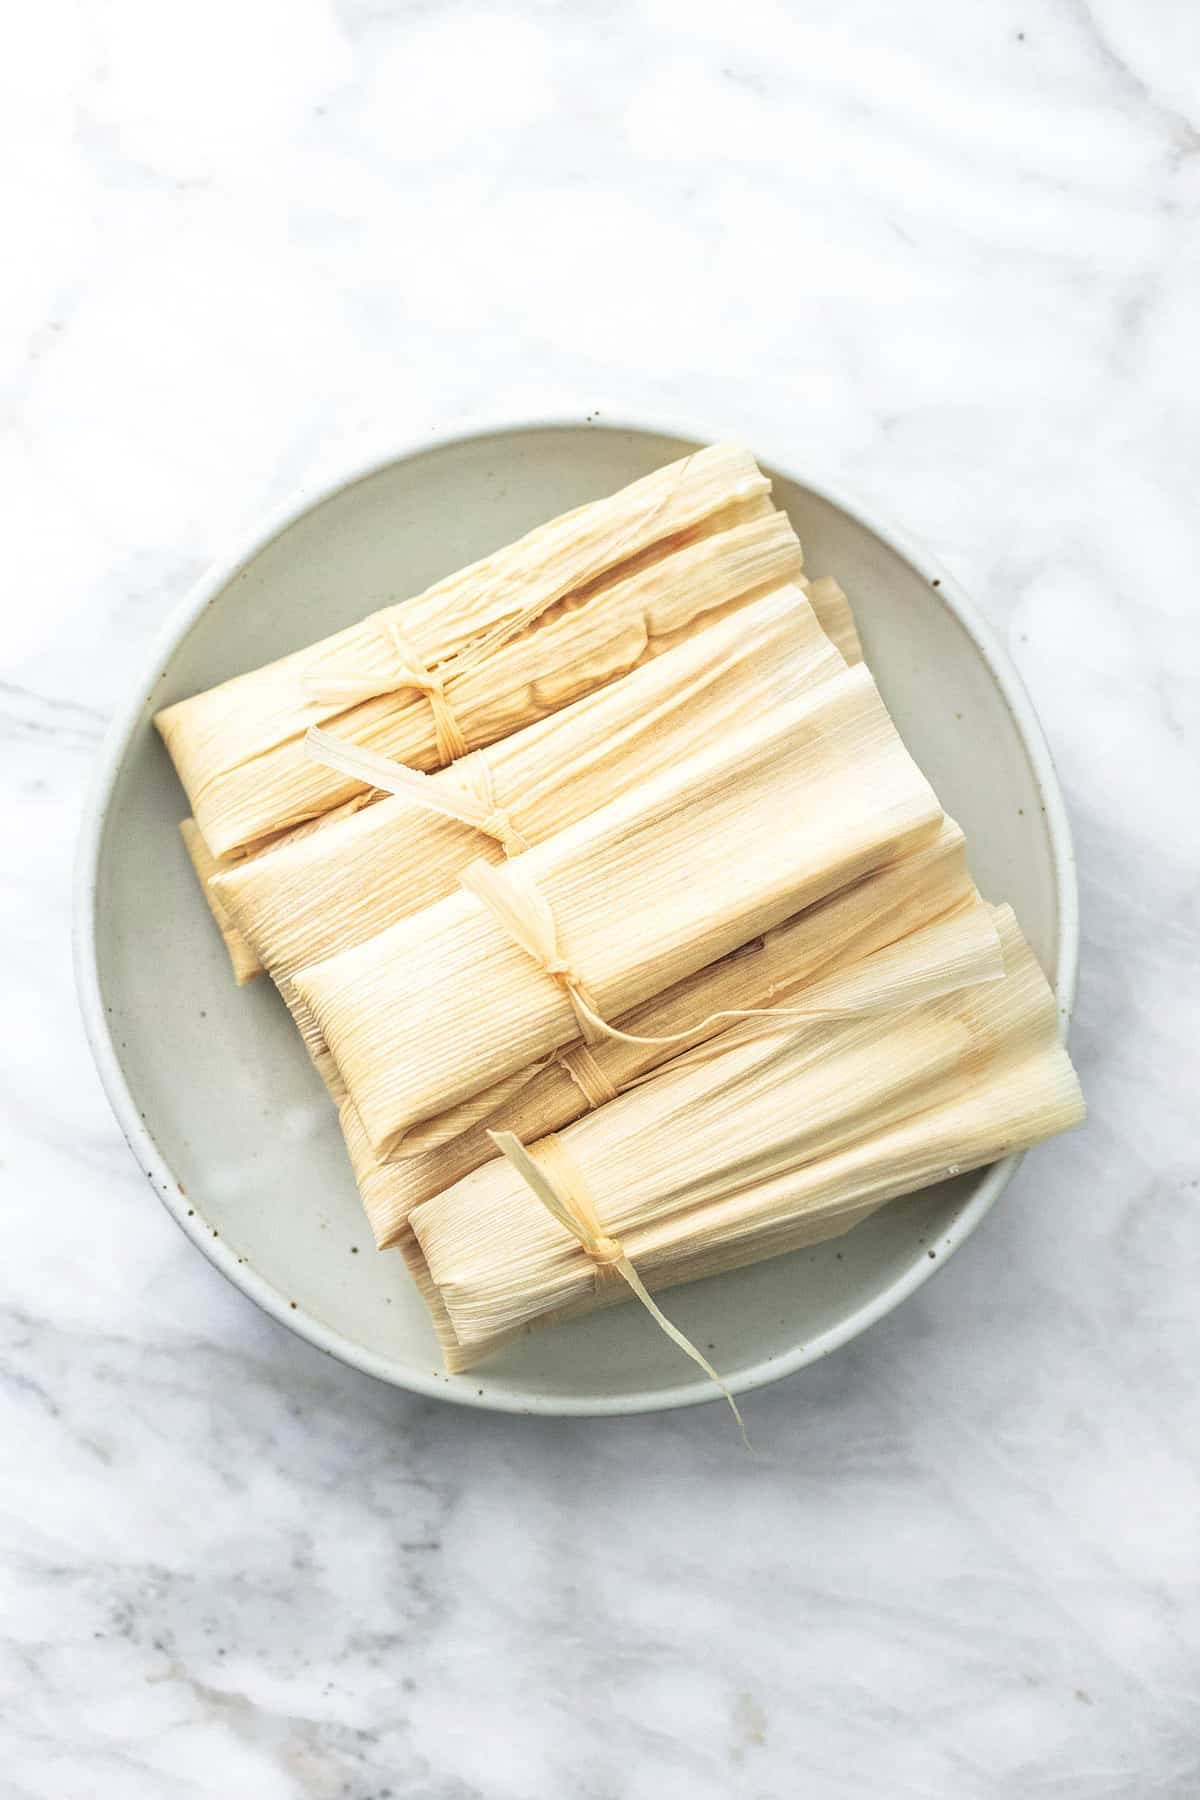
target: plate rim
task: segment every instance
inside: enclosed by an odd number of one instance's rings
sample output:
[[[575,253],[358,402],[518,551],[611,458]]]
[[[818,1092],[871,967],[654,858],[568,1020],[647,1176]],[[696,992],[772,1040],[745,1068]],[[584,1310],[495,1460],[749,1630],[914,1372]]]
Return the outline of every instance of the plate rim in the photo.
[[[240,536],[233,550],[208,568],[169,612],[101,740],[82,816],[73,876],[72,940],[75,978],[86,1037],[109,1104],[131,1152],[165,1208],[185,1235],[228,1280],[282,1326],[346,1365],[400,1389],[487,1411],[565,1417],[633,1415],[713,1402],[720,1397],[709,1383],[689,1379],[669,1388],[604,1395],[541,1395],[492,1384],[480,1390],[466,1378],[402,1368],[335,1330],[302,1306],[295,1306],[264,1276],[238,1260],[232,1247],[212,1238],[197,1212],[188,1217],[187,1199],[129,1091],[108,1025],[97,948],[96,903],[99,863],[112,797],[145,705],[174,654],[204,610],[266,547],[312,511],[359,483],[429,453],[496,436],[559,430],[580,430],[666,437],[702,445],[729,436],[698,429],[694,421],[650,416],[634,419],[563,409],[528,418],[478,416],[446,432],[433,431],[357,459],[327,480],[309,479]],[[919,541],[843,488],[812,478],[767,444],[754,450],[758,462],[838,509],[910,562],[971,638],[1014,721],[1029,761],[1046,819],[1058,915],[1058,941],[1054,983],[1061,1035],[1065,1038],[1077,993],[1079,913],[1076,861],[1066,807],[1048,742],[1023,681],[1002,644],[955,576]],[[728,1381],[733,1393],[743,1395],[821,1360],[881,1320],[940,1270],[993,1207],[1023,1161],[1020,1153],[993,1165],[939,1239],[937,1258],[922,1256],[878,1293],[810,1340],[753,1364]]]

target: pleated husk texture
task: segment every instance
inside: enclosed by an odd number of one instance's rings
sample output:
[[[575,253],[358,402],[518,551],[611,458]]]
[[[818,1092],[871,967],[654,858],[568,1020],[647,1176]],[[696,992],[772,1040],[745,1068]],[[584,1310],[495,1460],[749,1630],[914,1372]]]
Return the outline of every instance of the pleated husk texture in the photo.
[[[318,1068],[336,1091],[336,1070],[316,1021],[291,979],[298,970],[364,942],[398,920],[454,892],[464,869],[477,857],[499,862],[513,843],[535,844],[586,816],[646,778],[668,769],[748,718],[790,702],[844,670],[844,664],[819,627],[808,601],[797,588],[784,587],[738,609],[603,689],[431,776],[396,769],[409,783],[401,792],[266,855],[240,864],[212,881],[213,896],[279,986]],[[482,794],[498,836],[431,809],[468,800],[477,805]]]
[[[375,1156],[352,1101],[342,1099],[339,1115],[362,1200],[380,1249],[400,1243],[412,1209],[496,1156],[488,1128],[509,1130],[528,1143],[560,1129],[675,1058],[690,1045],[717,1036],[731,1021],[713,1016],[731,1010],[804,1006],[810,987],[933,922],[980,903],[966,866],[964,834],[948,819],[933,841],[853,884],[617,1020],[622,1030],[635,1036],[664,1037],[707,1020],[684,1044],[636,1044],[610,1038],[589,1046],[578,1040],[536,1070],[526,1070],[460,1108],[410,1132],[388,1161]]]
[[[686,629],[692,618],[672,603],[673,575],[654,590],[653,565],[716,530],[754,524],[769,514],[775,530],[795,538],[782,515],[771,514],[768,483],[746,450],[717,444],[661,469],[605,499],[579,507],[406,601],[383,609],[336,635],[162,710],[155,720],[190,800],[194,819],[214,858],[248,848],[349,798],[359,785],[305,756],[302,739],[310,725],[336,722],[340,734],[417,768],[435,768],[543,716],[636,665],[654,637]],[[623,591],[638,573],[651,581],[634,606]]]
[[[651,1291],[732,1269],[847,1230],[886,1200],[996,1159],[1080,1122],[1084,1110],[1078,1082],[1057,1036],[1054,998],[1007,907],[993,912],[1003,955],[1004,979],[964,988],[889,1016],[733,1029],[545,1141],[564,1154],[545,1158],[546,1169],[577,1183],[602,1230]],[[529,1329],[628,1298],[627,1287],[556,1221],[507,1161],[497,1159],[413,1210],[405,1255],[432,1312],[449,1369],[464,1369]],[[903,962],[912,937],[875,955]],[[942,933],[973,908],[926,929]]]
[[[376,1153],[385,1156],[408,1129],[557,1051],[580,1035],[584,1015],[610,1021],[859,877],[937,835],[943,817],[933,792],[904,749],[870,677],[861,665],[838,675],[801,700],[777,708],[502,866],[474,863],[463,877],[471,886],[294,978],[315,1016]],[[553,950],[539,962],[512,935],[515,917],[531,919]]]

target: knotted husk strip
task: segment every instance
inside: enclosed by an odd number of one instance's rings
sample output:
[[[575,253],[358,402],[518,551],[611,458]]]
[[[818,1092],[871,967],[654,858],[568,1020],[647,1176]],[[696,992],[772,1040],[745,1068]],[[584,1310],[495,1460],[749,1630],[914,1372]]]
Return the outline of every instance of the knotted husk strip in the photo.
[[[576,1038],[578,994],[609,1021],[861,876],[936,836],[943,817],[933,792],[903,747],[870,677],[861,666],[838,675],[798,701],[777,707],[678,766],[645,782],[490,874],[510,883],[515,905],[535,904],[552,918],[563,969],[538,966],[474,894],[459,892],[294,978],[314,1013],[376,1153],[386,1156],[408,1129],[551,1054]]]
[[[475,755],[484,760],[496,806],[507,814],[527,842],[536,843],[598,809],[642,779],[669,769],[751,717],[797,698],[844,670],[798,589],[786,587],[739,608],[607,686]],[[303,839],[225,872],[213,884],[215,896],[281,989],[314,1060],[331,1083],[334,1071],[319,1028],[292,981],[297,971],[365,941],[398,920],[454,892],[465,867],[479,856],[500,861],[504,846],[477,830],[400,793],[358,811],[352,819],[311,832]],[[472,757],[446,771],[412,778],[426,784],[431,801],[471,783]],[[721,557],[723,580],[732,566]]]
[[[1003,951],[1004,979],[962,990],[898,1015],[749,1033],[743,1028],[678,1059],[642,1085],[566,1128],[560,1136],[586,1181],[605,1231],[619,1241],[651,1291],[734,1268],[847,1229],[884,1201],[1019,1150],[1080,1122],[1084,1109],[1077,1079],[1058,1038],[1054,998],[1008,907],[993,909]],[[530,1328],[620,1300],[507,1163],[496,1160],[414,1210],[406,1253],[425,1293],[437,1295],[432,1315],[451,1369],[464,1369]]]
[[[420,768],[437,767],[446,757],[428,692],[405,681],[408,664],[441,685],[463,747],[479,748],[631,666],[645,651],[633,628],[611,613],[607,643],[591,641],[580,666],[575,649],[579,629],[614,583],[712,530],[769,512],[769,483],[744,449],[716,444],[555,520],[407,601],[385,608],[327,639],[161,710],[156,719],[210,852],[219,858],[329,809],[354,791],[354,784],[304,757],[301,740],[309,726],[337,721],[341,734]],[[382,691],[349,704],[344,690],[374,686]]]
[[[936,920],[979,902],[966,866],[963,835],[948,819],[935,840],[790,919],[786,923],[617,1020],[633,1034],[669,1034],[726,1008],[770,1006],[773,1001],[801,1005],[809,985],[857,963]],[[375,1157],[351,1101],[343,1099],[339,1115],[364,1206],[380,1249],[398,1243],[411,1210],[494,1156],[487,1127],[510,1129],[527,1144],[561,1128],[681,1053],[679,1047],[636,1045],[612,1040],[591,1046],[571,1045],[544,1064],[409,1132],[388,1161]],[[593,1063],[605,1087],[591,1103],[580,1077]],[[696,1042],[718,1035],[719,1025],[697,1035]]]
[[[575,1239],[595,1267],[597,1280],[620,1279],[667,1338],[703,1371],[729,1404],[747,1450],[752,1448],[733,1393],[710,1361],[660,1309],[628,1257],[624,1245],[607,1235],[599,1218],[585,1180],[563,1143],[553,1135],[540,1140],[535,1157],[511,1132],[492,1133],[495,1146],[504,1155],[551,1214]]]

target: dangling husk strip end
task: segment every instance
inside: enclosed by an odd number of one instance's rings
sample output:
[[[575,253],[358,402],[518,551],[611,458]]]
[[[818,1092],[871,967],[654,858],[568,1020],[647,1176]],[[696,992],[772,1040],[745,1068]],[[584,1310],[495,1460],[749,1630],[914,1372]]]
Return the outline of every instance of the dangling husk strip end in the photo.
[[[732,1390],[701,1351],[669,1320],[656,1303],[619,1242],[604,1233],[579,1171],[558,1139],[551,1136],[533,1147],[537,1154],[533,1156],[513,1133],[488,1131],[492,1142],[520,1175],[553,1218],[569,1233],[596,1266],[599,1277],[608,1268],[619,1274],[662,1332],[712,1380],[731,1408],[747,1451],[753,1450]]]

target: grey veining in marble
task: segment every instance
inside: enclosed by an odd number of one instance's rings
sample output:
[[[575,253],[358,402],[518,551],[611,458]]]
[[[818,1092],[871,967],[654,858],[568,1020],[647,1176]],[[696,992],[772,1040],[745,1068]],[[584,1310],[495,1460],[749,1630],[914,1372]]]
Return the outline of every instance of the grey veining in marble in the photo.
[[[1200,12],[1190,0],[750,1],[215,1],[49,0],[22,13],[0,73],[5,269],[0,285],[3,822],[0,1208],[0,1795],[88,1800],[244,1795],[266,1800],[664,1800],[1193,1796],[1200,1792],[1199,1340],[1200,410]],[[743,1460],[715,1411],[628,1422],[560,1424],[461,1414],[358,1379],[267,1322],[193,1253],[153,1201],[113,1125],[81,1039],[68,961],[69,874],[79,807],[100,733],[164,613],[235,532],[341,458],[490,412],[530,415],[547,406],[682,415],[765,441],[923,535],[961,576],[1006,639],[1048,727],[1078,834],[1086,937],[1075,1047],[1093,1112],[1086,1130],[1039,1153],[950,1269],[852,1349],[747,1403],[759,1459]]]

